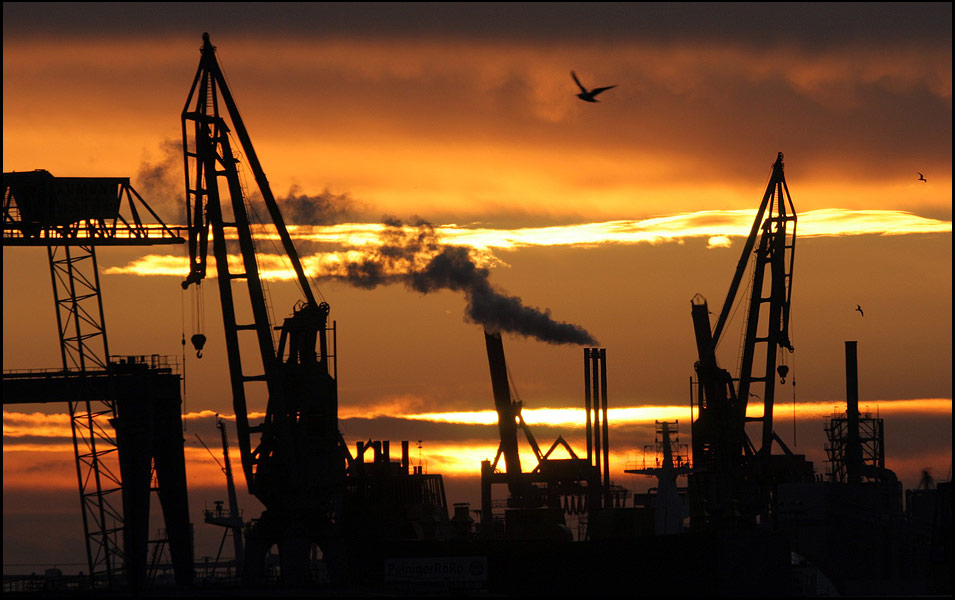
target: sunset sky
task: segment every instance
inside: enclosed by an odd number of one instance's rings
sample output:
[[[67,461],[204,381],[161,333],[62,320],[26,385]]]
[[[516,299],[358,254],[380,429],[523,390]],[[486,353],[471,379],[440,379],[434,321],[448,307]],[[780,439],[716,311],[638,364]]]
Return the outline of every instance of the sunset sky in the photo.
[[[180,114],[198,64],[202,32],[207,32],[314,285],[338,326],[340,426],[350,444],[363,439],[420,440],[429,471],[446,473],[449,501],[478,501],[479,460],[493,457],[497,439],[482,327],[467,320],[465,294],[444,289],[421,295],[402,279],[413,263],[396,264],[393,276],[368,290],[340,277],[342,262],[375,253],[387,218],[431,225],[436,244],[464,246],[495,289],[588,332],[607,350],[615,482],[642,491],[652,482],[622,472],[653,440],[653,419],[680,419],[681,442],[689,443],[688,383],[696,359],[689,300],[700,292],[718,314],[778,152],[784,152],[786,180],[799,216],[793,288],[791,377],[777,392],[777,431],[825,472],[823,417],[845,408],[844,340],[859,342],[860,405],[885,419],[887,465],[911,488],[926,467],[938,479],[951,478],[952,438],[952,4],[292,4],[74,4],[3,4],[3,171],[46,169],[56,176],[125,176],[169,225],[183,223]],[[215,553],[220,533],[201,522],[200,510],[224,495],[224,479],[194,433],[218,452],[214,413],[232,414],[219,304],[214,281],[203,284],[206,348],[201,361],[179,344],[194,333],[196,297],[180,288],[187,263],[183,246],[97,250],[112,354],[165,354],[183,361],[190,501],[202,554]],[[5,406],[3,419],[4,573],[85,561],[66,405]],[[581,347],[503,334],[509,370],[538,440],[547,447],[560,434],[582,449],[582,388]],[[3,248],[3,370],[60,367],[48,261],[42,248]],[[264,230],[259,246],[276,318],[281,319],[301,297]],[[722,367],[736,371],[740,316],[718,350]],[[571,69],[587,87],[614,85],[595,105],[577,100]],[[35,536],[43,524],[58,526],[59,536]],[[242,493],[247,518],[261,509]]]

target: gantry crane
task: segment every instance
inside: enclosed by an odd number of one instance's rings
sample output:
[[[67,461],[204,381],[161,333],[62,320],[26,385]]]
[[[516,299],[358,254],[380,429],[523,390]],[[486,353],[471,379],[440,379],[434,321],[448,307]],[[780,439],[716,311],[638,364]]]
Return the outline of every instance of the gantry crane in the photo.
[[[690,476],[691,518],[695,527],[721,527],[756,522],[758,517],[766,517],[773,481],[811,478],[811,464],[789,450],[773,429],[773,411],[776,377],[784,381],[788,373],[788,365],[776,356],[785,350],[793,352],[789,329],[795,243],[796,215],[783,172],[783,154],[779,153],[715,327],[711,331],[707,303],[700,295],[693,298],[691,310],[699,359],[695,365],[699,386],[697,415],[692,424],[693,471]],[[716,351],[752,254],[753,276],[742,344],[739,374],[735,377],[717,365]],[[746,416],[750,397],[762,399],[762,412],[757,416]],[[759,436],[754,444],[746,430],[746,423],[759,423]],[[782,459],[771,452],[775,441],[783,451]],[[755,368],[761,361],[762,371]]]
[[[279,546],[282,577],[289,582],[306,581],[310,546],[319,544],[326,557],[333,556],[342,499],[347,451],[337,428],[337,384],[329,365],[333,355],[327,341],[329,305],[315,299],[279,209],[218,62],[208,34],[204,34],[199,67],[181,115],[186,184],[190,271],[182,287],[201,284],[206,274],[206,255],[211,231],[224,327],[241,463],[249,491],[267,508],[250,532],[245,549],[244,577],[253,581],[263,575],[265,555],[274,543]],[[277,345],[256,260],[250,209],[239,173],[239,148],[255,180],[304,297],[281,324]],[[264,420],[250,424],[250,403],[264,384],[267,397]],[[241,268],[229,264],[229,245],[237,239],[242,258]],[[235,286],[245,283],[247,304],[241,305]],[[238,149],[233,148],[232,133],[238,138]],[[251,320],[239,321],[242,314],[251,315]],[[255,350],[242,343],[248,337]]]
[[[192,581],[192,550],[182,441],[180,377],[166,356],[119,357],[110,354],[96,256],[97,246],[142,246],[184,243],[178,228],[166,226],[124,177],[57,177],[45,170],[4,173],[3,246],[41,246],[47,249],[53,287],[62,369],[3,374],[3,403],[67,402],[70,416],[89,574],[93,586],[115,588],[125,584],[135,590],[145,584],[151,478],[155,468],[177,582],[184,585]],[[146,215],[151,216],[153,223],[143,222]]]

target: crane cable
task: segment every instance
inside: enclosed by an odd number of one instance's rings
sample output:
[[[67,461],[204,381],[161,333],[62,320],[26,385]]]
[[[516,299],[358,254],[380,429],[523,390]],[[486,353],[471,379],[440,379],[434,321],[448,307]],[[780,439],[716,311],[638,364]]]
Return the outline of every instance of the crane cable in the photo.
[[[316,278],[309,275],[306,271],[306,278],[308,283],[313,290],[316,291],[323,302],[327,302],[319,287],[318,287]],[[274,240],[270,240],[270,243],[275,251],[276,255],[283,257],[285,264],[294,269],[291,264],[291,259],[285,250],[279,251]],[[254,217],[259,223],[264,225],[266,223],[258,216],[251,198],[246,194],[247,203]],[[222,63],[217,57],[217,62],[223,81],[231,91],[231,86],[229,86],[227,77]],[[243,180],[241,184],[245,190],[249,188],[245,183],[244,179],[245,179],[244,171],[239,171],[238,167],[244,163],[240,162],[237,165],[237,170],[240,176]],[[241,150],[244,150],[241,144],[233,144],[233,150],[234,154],[236,148],[241,149],[237,154],[242,155]],[[235,141],[230,130],[228,133],[230,140]],[[304,296],[308,296],[305,290],[302,290]],[[271,301],[268,305],[271,306]],[[297,278],[296,281],[298,283]]]
[[[191,341],[196,351],[196,357],[202,359],[202,352],[207,339],[204,333],[204,313],[205,309],[201,281],[195,283],[192,293],[193,301],[192,324],[193,334],[191,337]]]
[[[187,431],[187,422],[186,418],[187,413],[186,360],[185,349],[186,345],[185,330],[185,290],[181,288],[180,293],[181,323],[181,353],[182,375],[181,387],[182,407],[182,417],[183,431]]]
[[[796,389],[796,379],[795,375],[796,371],[795,366],[795,345],[791,345],[794,349],[790,351],[791,356],[791,377],[792,391],[793,413],[793,447],[797,448],[796,433],[796,424],[797,418],[796,414],[797,410]],[[793,335],[793,321],[792,315],[790,312],[789,323],[790,340],[796,336]]]

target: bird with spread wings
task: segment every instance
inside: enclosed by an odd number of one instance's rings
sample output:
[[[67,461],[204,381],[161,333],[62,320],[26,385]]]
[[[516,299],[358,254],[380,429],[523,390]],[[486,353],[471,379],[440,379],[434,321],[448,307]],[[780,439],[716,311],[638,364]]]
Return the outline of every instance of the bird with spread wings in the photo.
[[[584,101],[594,103],[598,102],[595,96],[616,86],[614,85],[604,87],[600,87],[589,90],[581,84],[574,71],[571,71],[571,75],[581,91],[581,93],[577,94],[577,97]]]

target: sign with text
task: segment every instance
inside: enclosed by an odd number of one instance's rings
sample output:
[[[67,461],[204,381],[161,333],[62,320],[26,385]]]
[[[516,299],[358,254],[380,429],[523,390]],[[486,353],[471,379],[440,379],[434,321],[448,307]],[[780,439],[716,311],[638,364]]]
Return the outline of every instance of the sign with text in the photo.
[[[443,557],[395,558],[385,560],[385,581],[392,582],[429,583],[486,582],[488,576],[487,557],[481,556],[471,557]]]

